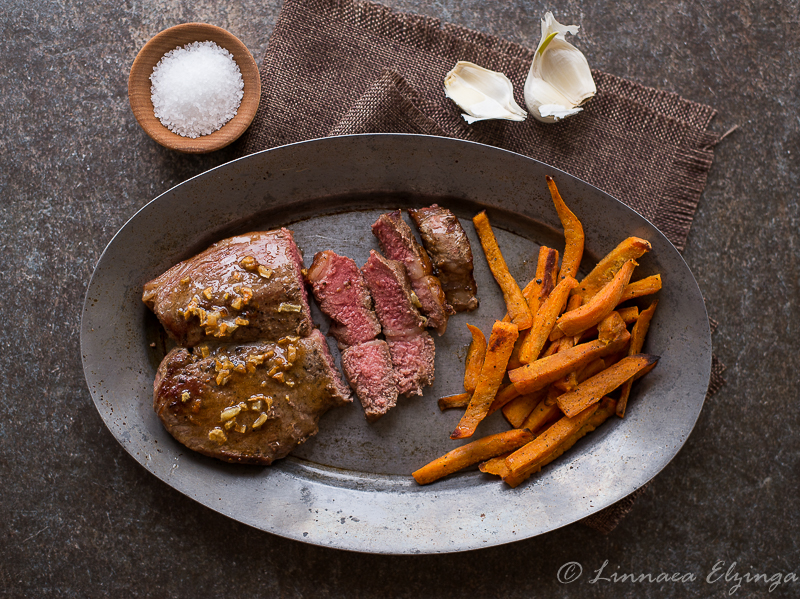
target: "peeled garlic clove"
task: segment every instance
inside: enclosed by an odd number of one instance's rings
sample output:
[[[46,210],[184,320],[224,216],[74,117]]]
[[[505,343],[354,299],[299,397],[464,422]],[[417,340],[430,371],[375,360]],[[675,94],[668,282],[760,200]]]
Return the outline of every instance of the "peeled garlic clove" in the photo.
[[[580,106],[596,95],[596,87],[586,58],[579,50],[565,40],[566,33],[576,34],[580,27],[562,25],[556,21],[551,12],[547,12],[541,22],[542,34],[529,71],[524,90],[525,103],[534,117],[543,122],[556,122],[581,111]]]
[[[515,121],[524,121],[528,114],[514,101],[512,83],[504,74],[486,69],[470,62],[460,61],[446,76],[444,84],[446,96],[454,101],[466,114],[461,115],[470,124],[479,121],[493,119],[503,119]]]

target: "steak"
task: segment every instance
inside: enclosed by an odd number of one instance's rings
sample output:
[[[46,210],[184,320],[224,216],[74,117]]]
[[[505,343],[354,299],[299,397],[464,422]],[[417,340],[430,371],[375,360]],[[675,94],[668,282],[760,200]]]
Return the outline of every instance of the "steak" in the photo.
[[[407,210],[417,226],[425,248],[433,263],[447,301],[456,312],[475,310],[478,306],[477,287],[473,273],[473,256],[469,240],[457,217],[449,210],[435,204],[426,208]]]
[[[201,253],[176,265],[144,286],[143,300],[155,313],[167,332],[181,345],[191,347],[205,341],[214,340],[227,343],[238,343],[259,340],[275,341],[285,336],[307,336],[312,332],[313,325],[302,275],[303,261],[290,230],[281,229],[267,232],[254,232],[222,240]]]
[[[352,259],[338,255],[332,251],[325,251],[316,254],[307,276],[322,311],[334,321],[329,331],[337,340],[342,351],[342,367],[346,377],[359,398],[369,421],[377,420],[396,404],[398,393],[390,350],[385,341],[375,339],[381,330],[364,277]]]
[[[416,240],[410,227],[403,219],[399,210],[380,216],[372,226],[373,233],[377,238],[385,255],[390,259],[402,262],[408,273],[412,286],[422,310],[427,317],[427,326],[434,328],[440,336],[445,332],[449,315],[454,311],[447,303],[439,280],[432,275],[432,264],[425,251]]]
[[[247,344],[203,344],[192,349],[176,348],[169,352],[159,367],[154,384],[154,409],[169,433],[189,449],[230,462],[268,465],[274,460],[283,457],[318,431],[318,418],[329,409],[352,401],[349,392],[334,365],[325,338],[315,329],[307,338],[288,336],[274,342],[260,341]]]
[[[387,341],[395,371],[398,392],[406,396],[412,395],[422,395],[422,388],[434,383],[434,371],[435,346],[432,336],[425,331],[417,335],[408,338]]]
[[[408,337],[420,334],[425,327],[426,321],[415,306],[412,297],[411,284],[402,263],[385,258],[373,249],[369,258],[362,269],[366,282],[375,304],[375,309],[387,339]]]
[[[314,295],[322,311],[334,321],[329,331],[338,342],[340,349],[360,343],[371,341],[381,332],[381,326],[372,308],[372,301],[362,274],[353,260],[329,250],[317,253],[308,272],[307,278],[311,284]]]
[[[348,347],[342,351],[342,365],[345,375],[361,402],[364,409],[366,418],[371,422],[377,420],[396,404],[398,393],[398,387],[389,344],[382,340],[374,340]]]
[[[362,271],[374,301],[376,310],[388,344],[399,393],[407,396],[412,394],[421,395],[423,386],[432,384],[434,379],[434,367],[435,347],[432,337],[423,329],[425,320],[414,305],[410,282],[404,266],[396,261],[388,260],[373,250]]]

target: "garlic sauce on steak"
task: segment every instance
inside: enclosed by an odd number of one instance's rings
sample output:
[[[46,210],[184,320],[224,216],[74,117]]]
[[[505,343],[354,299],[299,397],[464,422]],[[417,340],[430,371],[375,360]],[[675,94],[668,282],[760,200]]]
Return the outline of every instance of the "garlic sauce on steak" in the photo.
[[[159,367],[154,384],[154,409],[168,432],[189,449],[230,462],[266,464],[285,456],[297,445],[318,432],[318,418],[329,409],[352,401],[349,391],[336,368],[324,336],[313,326],[303,276],[304,264],[290,230],[284,229],[235,236],[218,242],[200,254],[182,262],[144,286],[143,300],[155,313],[169,334],[182,346],[169,351]]]

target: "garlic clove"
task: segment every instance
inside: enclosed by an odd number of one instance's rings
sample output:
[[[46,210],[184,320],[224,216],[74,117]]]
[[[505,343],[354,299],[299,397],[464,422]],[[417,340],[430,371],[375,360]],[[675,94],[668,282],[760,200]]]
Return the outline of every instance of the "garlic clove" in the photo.
[[[580,106],[596,95],[596,87],[587,61],[584,55],[564,38],[567,33],[576,34],[580,27],[561,25],[549,11],[541,21],[542,35],[529,71],[524,90],[525,103],[533,116],[543,122],[556,122],[581,111]]]
[[[478,121],[494,119],[502,119],[514,121],[524,121],[528,114],[513,99],[513,84],[504,74],[489,70],[467,61],[459,61],[453,69],[446,75],[444,84],[446,97],[451,99],[466,113],[461,116],[470,124]]]

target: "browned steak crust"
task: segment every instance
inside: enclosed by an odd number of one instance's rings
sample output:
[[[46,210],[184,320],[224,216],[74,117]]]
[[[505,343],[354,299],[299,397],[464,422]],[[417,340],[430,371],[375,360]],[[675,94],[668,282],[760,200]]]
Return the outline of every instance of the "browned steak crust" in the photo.
[[[209,456],[232,462],[269,465],[273,460],[284,457],[296,446],[318,432],[318,418],[329,409],[351,401],[348,390],[334,366],[324,336],[316,329],[307,338],[287,337],[275,342],[257,342],[240,345],[197,346],[191,351],[179,347],[168,353],[159,367],[154,386],[154,409],[169,433],[188,448]]]
[[[176,265],[144,286],[143,300],[155,313],[169,334],[181,345],[190,347],[205,341],[215,340],[226,343],[259,340],[275,341],[286,335],[308,336],[313,328],[302,272],[302,258],[289,230],[282,229],[266,232],[253,232],[220,241],[201,253]]]
[[[449,210],[435,204],[426,208],[407,210],[417,226],[425,248],[434,265],[447,301],[457,312],[477,309],[479,303],[476,295],[477,287],[473,273],[473,255],[469,241],[457,217]]]

